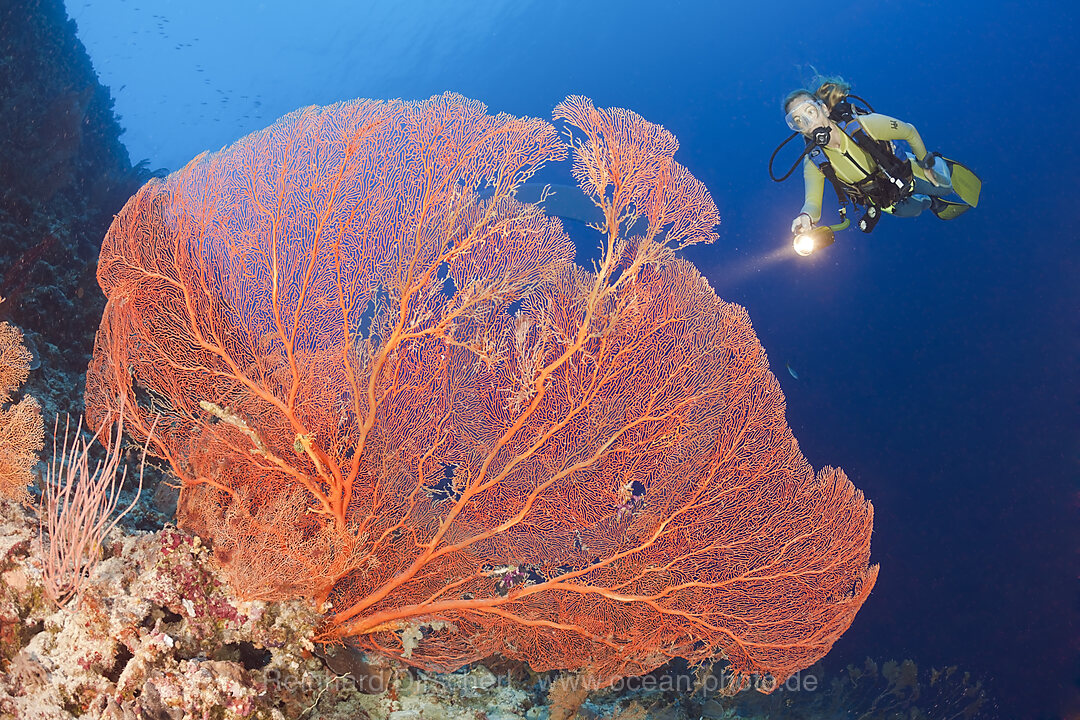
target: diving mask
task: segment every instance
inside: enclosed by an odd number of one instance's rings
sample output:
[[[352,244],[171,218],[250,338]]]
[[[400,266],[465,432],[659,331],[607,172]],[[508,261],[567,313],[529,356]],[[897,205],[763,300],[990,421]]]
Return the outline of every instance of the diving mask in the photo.
[[[819,127],[828,125],[828,118],[822,106],[815,101],[805,100],[792,109],[785,117],[788,127],[794,131],[804,133]]]

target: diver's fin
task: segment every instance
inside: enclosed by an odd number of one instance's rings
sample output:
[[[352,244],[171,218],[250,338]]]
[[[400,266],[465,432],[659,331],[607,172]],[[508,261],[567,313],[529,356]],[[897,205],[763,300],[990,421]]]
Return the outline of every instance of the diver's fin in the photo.
[[[956,161],[946,158],[941,158],[948,164],[951,174],[953,191],[966,203],[971,207],[977,206],[981,189],[981,181],[972,171]]]
[[[932,199],[931,210],[939,219],[946,220],[950,220],[957,217],[973,207],[973,206],[966,203],[956,202],[941,199],[936,197]]]

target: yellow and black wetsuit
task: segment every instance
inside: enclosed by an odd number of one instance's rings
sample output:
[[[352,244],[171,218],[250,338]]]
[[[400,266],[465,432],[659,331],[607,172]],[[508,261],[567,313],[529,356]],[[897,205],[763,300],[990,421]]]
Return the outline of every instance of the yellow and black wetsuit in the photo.
[[[859,127],[874,140],[903,140],[909,144],[916,158],[922,160],[927,152],[921,137],[913,125],[879,113],[872,113],[859,116],[845,127],[846,133],[839,133],[840,148],[825,147],[824,152],[841,182],[853,184],[863,180],[877,170],[877,163],[849,137]],[[826,179],[819,167],[808,157],[803,162],[805,197],[801,212],[808,214],[815,224],[820,220],[824,188]],[[924,169],[913,159],[910,163],[916,178],[926,179]],[[891,208],[882,208],[888,212]]]

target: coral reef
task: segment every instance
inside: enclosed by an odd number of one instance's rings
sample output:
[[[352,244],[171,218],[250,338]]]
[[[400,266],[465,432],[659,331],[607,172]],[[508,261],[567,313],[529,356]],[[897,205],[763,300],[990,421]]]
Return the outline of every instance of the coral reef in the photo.
[[[36,519],[24,506],[0,501],[0,720],[141,719],[185,720],[255,718],[278,720],[299,718],[405,720],[436,718],[443,720],[545,720],[549,715],[544,692],[554,679],[515,664],[474,664],[453,675],[424,673],[343,648],[318,648],[313,639],[322,614],[306,602],[243,601],[233,595],[209,552],[198,538],[173,528],[133,535],[115,530],[79,604],[55,611],[43,595]],[[606,702],[591,705],[610,715]]]
[[[254,717],[261,681],[269,672],[298,672],[306,661],[300,656],[315,613],[299,603],[277,605],[269,609],[259,603],[243,603],[229,598],[196,538],[169,529],[147,535],[112,535],[104,559],[96,566],[77,604],[57,611],[43,597],[36,526],[28,514],[20,526],[17,509],[8,504],[4,525],[19,543],[8,543],[5,562],[7,575],[19,581],[5,584],[4,625],[26,629],[4,651],[5,672],[0,677],[0,717],[30,718],[79,716],[122,717],[125,709],[151,717],[201,717],[206,710],[219,706],[226,710],[219,717]]]
[[[27,509],[9,501],[0,503],[0,720],[162,718],[167,720],[261,718],[463,718],[473,720],[493,704],[501,709],[488,717],[520,718],[538,699],[523,687],[497,682],[494,673],[478,665],[456,676],[435,677],[411,673],[377,660],[370,662],[339,648],[333,662],[315,654],[314,629],[322,614],[308,603],[245,601],[235,598],[200,539],[173,528],[134,536],[114,529],[102,562],[96,567],[78,603],[57,611],[43,597],[37,522]]]
[[[306,602],[242,601],[234,596],[208,549],[198,538],[171,527],[155,533],[127,534],[115,529],[81,605],[57,612],[45,600],[41,586],[37,523],[31,511],[17,503],[0,501],[0,720],[106,720],[299,719],[303,718],[393,720],[545,720],[574,717],[584,720],[667,720],[858,717],[873,720],[949,717],[972,719],[993,716],[993,706],[978,681],[954,668],[921,671],[910,661],[863,664],[833,675],[816,665],[772,694],[743,693],[733,698],[716,695],[723,683],[705,667],[689,668],[682,662],[602,691],[584,692],[580,677],[533,673],[520,664],[503,661],[474,664],[452,674],[431,674],[339,647],[322,650],[313,640],[322,613]]]

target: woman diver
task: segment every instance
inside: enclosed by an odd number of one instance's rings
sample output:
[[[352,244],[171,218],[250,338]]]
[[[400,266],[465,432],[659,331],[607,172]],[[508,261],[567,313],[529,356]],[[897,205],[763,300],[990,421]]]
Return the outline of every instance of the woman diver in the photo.
[[[799,89],[788,94],[782,103],[787,124],[794,131],[790,139],[801,133],[807,144],[802,156],[805,188],[804,204],[790,227],[795,236],[810,232],[820,219],[826,178],[835,187],[841,206],[841,215],[846,217],[847,202],[864,207],[866,212],[859,221],[859,228],[870,233],[883,211],[899,217],[914,217],[929,209],[942,219],[951,219],[977,204],[980,182],[970,171],[957,163],[927,150],[919,133],[912,124],[853,105],[849,98],[862,99],[850,94],[851,86],[839,77],[819,78],[816,90]],[[902,158],[896,156],[891,141],[905,140],[913,152]],[[955,192],[963,202],[942,199]],[[794,164],[789,172],[779,180],[788,178],[795,169]]]

